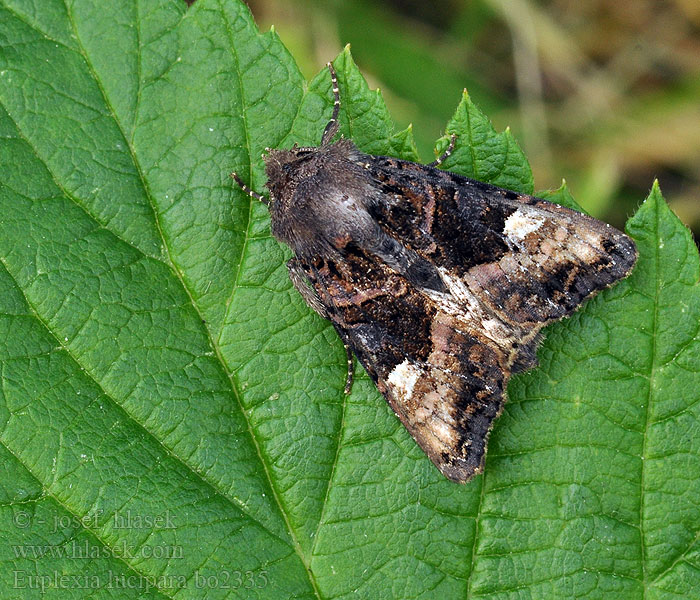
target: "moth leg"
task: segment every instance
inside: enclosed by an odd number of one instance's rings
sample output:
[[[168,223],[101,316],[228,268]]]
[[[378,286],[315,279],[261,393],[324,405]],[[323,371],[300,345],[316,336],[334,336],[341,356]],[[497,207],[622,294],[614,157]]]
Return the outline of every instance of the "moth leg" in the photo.
[[[346,395],[350,394],[352,388],[354,372],[354,366],[353,355],[352,351],[350,347],[347,343],[344,343],[344,347],[346,352],[347,362],[347,371],[346,382],[344,392]]]
[[[434,161],[428,164],[428,166],[434,167],[438,166],[451,155],[453,151],[455,146],[455,142],[457,137],[456,134],[452,134],[450,139],[450,143],[447,149]]]
[[[323,318],[328,319],[329,317],[328,312],[313,288],[309,284],[308,278],[297,258],[291,258],[287,263],[290,279],[294,287],[300,294],[308,306]],[[346,353],[347,363],[347,372],[346,381],[344,389],[344,394],[350,394],[353,382],[354,372],[354,363],[352,350],[347,343],[343,341],[344,348]]]
[[[269,199],[253,190],[241,180],[241,178],[234,172],[229,175],[238,185],[243,191],[251,197],[261,202],[266,205],[269,205]]]
[[[331,62],[326,65],[330,72],[331,78],[332,89],[334,97],[334,106],[332,116],[330,120],[326,126],[322,136],[321,146],[325,146],[330,143],[331,140],[337,132],[339,128],[338,115],[339,115],[340,103],[339,90],[336,72]]]
[[[287,263],[290,280],[295,288],[300,294],[308,306],[324,319],[328,319],[328,313],[325,307],[314,290],[310,285],[307,277],[302,267],[296,258],[291,258]]]

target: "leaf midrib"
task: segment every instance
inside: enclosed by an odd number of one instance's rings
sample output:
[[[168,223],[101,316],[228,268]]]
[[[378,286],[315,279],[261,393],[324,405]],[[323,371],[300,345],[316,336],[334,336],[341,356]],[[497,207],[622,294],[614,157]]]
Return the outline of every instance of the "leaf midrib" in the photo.
[[[232,375],[227,368],[219,346],[212,337],[210,330],[206,327],[209,342],[227,377],[234,397],[245,422],[269,487],[292,540],[292,547],[302,563],[315,596],[320,599],[321,595],[309,563],[298,540],[282,502],[279,491],[275,484],[261,450],[260,444],[250,421],[248,413],[243,406],[243,402]],[[219,0],[218,5],[228,38],[229,44],[232,53],[242,106],[241,115],[244,124],[245,140],[248,158],[251,154],[251,144],[248,131],[247,118],[247,111],[245,105],[245,98],[239,60],[229,19]],[[253,200],[249,197],[249,207],[248,218],[245,228],[245,237],[230,299],[232,299],[239,280],[242,267],[250,237],[250,231],[252,220]],[[252,174],[252,165],[249,157],[248,169],[250,182]],[[199,310],[193,298],[189,296],[198,314]],[[166,243],[166,251],[170,254]]]
[[[642,578],[642,598],[646,600],[648,585],[648,576],[646,563],[645,526],[644,514],[645,510],[645,484],[646,462],[647,455],[646,448],[652,401],[654,390],[654,381],[658,366],[657,344],[658,326],[658,306],[661,287],[659,273],[660,258],[659,253],[659,239],[660,219],[658,202],[655,197],[654,212],[654,285],[654,289],[652,321],[652,335],[650,357],[650,365],[648,381],[648,390],[646,402],[641,454],[640,495],[640,519],[639,523]]]

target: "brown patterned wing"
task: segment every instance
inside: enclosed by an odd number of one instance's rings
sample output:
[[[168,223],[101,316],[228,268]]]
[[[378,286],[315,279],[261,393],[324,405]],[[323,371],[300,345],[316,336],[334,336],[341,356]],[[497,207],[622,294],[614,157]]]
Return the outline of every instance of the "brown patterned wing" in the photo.
[[[481,471],[490,428],[503,407],[505,386],[510,373],[509,349],[502,349],[484,333],[482,315],[467,313],[444,292],[426,294],[414,288],[405,278],[357,251],[343,258],[342,266],[323,259],[304,265],[305,271],[339,334],[354,352],[405,427],[439,470],[451,480],[464,483]],[[348,269],[342,278],[337,275],[340,268]],[[503,336],[507,327],[501,326]]]
[[[509,374],[506,355],[490,341],[467,331],[469,324],[454,316],[438,311],[432,323],[430,334],[432,349],[426,361],[420,361],[408,356],[387,373],[378,374],[377,384],[394,411],[423,450],[440,471],[453,482],[466,482],[482,470],[490,431],[494,420],[501,413],[505,400],[504,393]]]
[[[354,168],[361,165],[372,179],[370,190],[361,197],[346,191],[341,197],[358,211],[348,226],[362,225],[331,238],[332,250],[299,260],[327,316],[359,359],[406,428],[440,471],[452,481],[465,482],[481,470],[492,423],[502,410],[509,375],[535,365],[539,330],[547,323],[572,313],[585,299],[627,275],[636,260],[636,246],[626,235],[586,215],[529,196],[521,195],[423,165],[357,153]]]
[[[549,322],[570,314],[588,297],[626,276],[636,261],[637,253],[632,240],[609,225],[576,211],[530,196],[516,193],[423,165],[386,157],[367,157],[373,161],[375,183],[383,198],[392,198],[391,202],[376,203],[372,209],[374,218],[386,232],[400,230],[402,242],[439,268],[445,282],[458,297],[463,286],[478,297],[503,319],[516,324]]]

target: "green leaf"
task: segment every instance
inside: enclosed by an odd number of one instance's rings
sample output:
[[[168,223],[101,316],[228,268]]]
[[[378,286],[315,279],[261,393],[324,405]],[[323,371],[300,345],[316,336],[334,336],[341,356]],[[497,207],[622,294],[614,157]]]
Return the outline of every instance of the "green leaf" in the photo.
[[[447,125],[445,136],[438,140],[437,155],[447,149],[450,141],[450,134],[457,134],[454,152],[442,163],[442,168],[459,172],[467,176],[530,195],[534,189],[532,174],[522,151],[508,129],[502,133],[496,133],[487,117],[475,106],[465,89],[461,101],[454,115]]]
[[[547,329],[538,369],[513,379],[506,410],[494,429],[484,475],[463,487],[444,480],[398,422],[367,377],[359,374],[350,397],[344,396],[345,354],[333,329],[308,309],[288,281],[284,264],[290,253],[270,237],[268,211],[230,183],[231,169],[260,191],[265,180],[260,155],[265,148],[317,143],[333,108],[330,80],[325,68],[308,86],[274,32],[259,34],[243,2],[200,0],[189,10],[180,2],[104,3],[44,0],[40,11],[30,1],[6,0],[0,9],[0,537],[0,597],[85,598],[330,598],[355,596],[373,598],[697,598],[700,587],[700,428],[698,255],[689,233],[668,210],[656,185],[628,226],[641,254],[633,275],[597,297],[570,318]],[[533,189],[527,161],[508,133],[498,135],[465,94],[446,130],[459,136],[448,168],[524,192]],[[341,131],[367,152],[417,158],[410,129],[396,134],[381,96],[369,89],[346,48],[335,60],[342,97]],[[569,192],[562,188],[553,197],[564,202]]]

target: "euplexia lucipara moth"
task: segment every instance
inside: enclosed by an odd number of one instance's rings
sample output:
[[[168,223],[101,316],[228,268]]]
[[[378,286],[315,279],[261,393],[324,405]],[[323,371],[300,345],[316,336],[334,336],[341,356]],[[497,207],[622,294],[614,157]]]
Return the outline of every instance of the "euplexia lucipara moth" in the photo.
[[[466,482],[482,470],[489,432],[504,405],[506,385],[511,375],[534,367],[541,328],[572,313],[588,298],[628,275],[638,256],[633,240],[612,227],[579,212],[536,198],[486,184],[437,168],[451,151],[456,139],[442,157],[429,165],[361,153],[350,139],[334,140],[339,128],[340,97],[335,71],[329,62],[334,100],[333,115],[322,133],[320,146],[273,150],[264,156],[269,200],[232,175],[245,192],[269,206],[272,234],[291,248],[295,256],[287,263],[290,279],[308,305],[322,317],[331,321],[345,345],[360,361],[399,419],[438,469],[451,481]],[[350,384],[352,358],[348,352]]]

